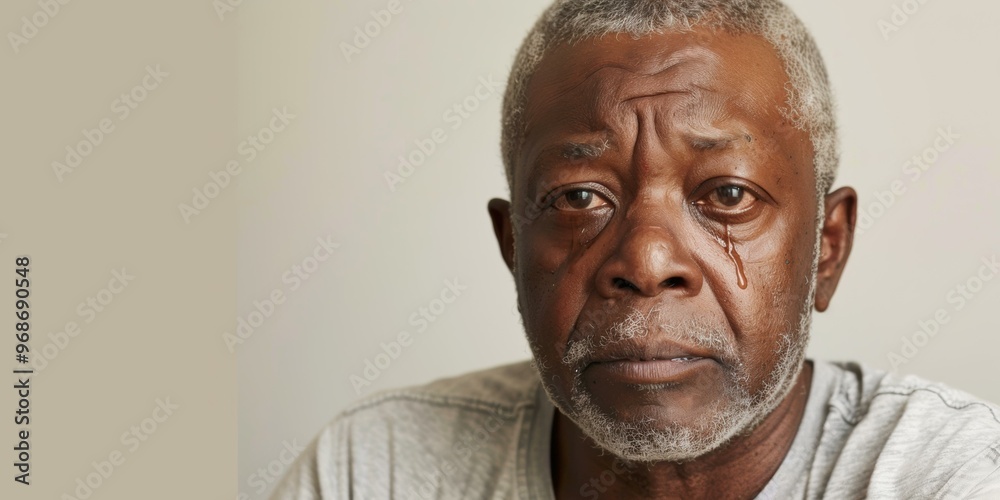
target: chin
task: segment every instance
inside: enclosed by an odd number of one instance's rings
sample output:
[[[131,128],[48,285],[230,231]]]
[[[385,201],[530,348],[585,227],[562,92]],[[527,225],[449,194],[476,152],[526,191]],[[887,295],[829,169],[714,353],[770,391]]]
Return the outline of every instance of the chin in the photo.
[[[682,462],[696,459],[721,447],[739,432],[739,428],[730,425],[714,417],[704,418],[694,422],[672,420],[628,419],[614,419],[601,413],[594,407],[589,409],[585,406],[576,416],[575,422],[597,445],[614,455],[628,461],[637,462]]]
[[[595,400],[593,395],[578,386],[571,398],[570,407],[563,411],[594,443],[621,459],[633,462],[681,462],[693,460],[722,447],[734,437],[746,431],[760,419],[751,404],[749,396],[744,393],[735,398],[724,396],[704,401],[700,398],[683,398],[671,397],[671,390],[659,391],[653,398],[666,400],[657,402],[649,400],[630,402],[616,401],[610,408],[606,403]]]

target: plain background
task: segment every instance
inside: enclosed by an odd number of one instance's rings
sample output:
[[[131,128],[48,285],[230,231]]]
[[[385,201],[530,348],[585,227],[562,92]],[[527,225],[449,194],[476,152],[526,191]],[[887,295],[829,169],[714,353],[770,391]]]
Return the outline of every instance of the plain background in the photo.
[[[0,3],[0,69],[0,107],[4,118],[0,123],[0,300],[2,390],[0,394],[0,460],[3,464],[0,498],[24,500],[80,499],[123,500],[234,498],[237,436],[236,360],[217,337],[236,315],[236,193],[231,185],[197,216],[185,222],[177,207],[192,201],[192,190],[206,184],[209,174],[236,154],[237,26],[220,21],[206,1],[135,2],[130,0],[51,1],[11,0]],[[27,424],[14,422],[22,398],[15,386],[24,376],[9,371],[27,367],[15,362],[15,258],[30,255],[30,357],[32,364]],[[27,486],[14,481],[21,430],[29,433],[31,468]],[[52,162],[66,163],[67,146],[86,153],[72,171],[57,177]],[[124,94],[136,96],[128,116],[114,110]],[[115,273],[135,278],[108,287]],[[32,37],[14,46],[9,40],[26,32]],[[146,76],[159,67],[159,82]],[[159,406],[177,406],[167,415]]]
[[[513,2],[402,0],[403,10],[349,61],[342,50],[388,1],[245,2],[234,14],[240,29],[239,91],[240,134],[251,135],[267,124],[273,108],[285,107],[297,116],[238,178],[240,203],[237,315],[245,319],[277,288],[286,298],[236,349],[239,369],[239,490],[250,498],[263,498],[286,467],[285,445],[306,445],[336,413],[360,397],[385,388],[419,383],[530,357],[516,312],[513,282],[500,258],[485,207],[490,197],[507,197],[498,148],[501,90],[483,100],[456,129],[443,113],[473,95],[481,77],[505,81],[516,48],[547,2],[539,0]],[[1000,75],[994,50],[1000,45],[1000,4],[983,0],[929,0],[885,40],[878,22],[890,22],[896,0],[855,0],[832,2],[789,1],[811,30],[825,56],[838,104],[842,160],[836,186],[855,186],[865,211],[897,180],[906,188],[856,240],[850,261],[829,312],[815,315],[810,357],[861,362],[890,370],[889,357],[941,308],[952,318],[898,370],[952,385],[993,401],[1000,401],[996,361],[1000,339],[1000,278],[990,281],[959,311],[947,294],[977,275],[984,259],[1000,253],[1000,159],[998,111]],[[436,128],[443,128],[448,139],[393,192],[383,177]],[[401,330],[415,339],[359,396],[351,382]],[[423,332],[410,323],[411,315],[437,298],[450,278],[469,288]],[[961,136],[917,181],[903,171],[904,162],[933,145],[941,127]],[[294,290],[281,277],[312,255],[317,239],[330,235],[341,246]]]

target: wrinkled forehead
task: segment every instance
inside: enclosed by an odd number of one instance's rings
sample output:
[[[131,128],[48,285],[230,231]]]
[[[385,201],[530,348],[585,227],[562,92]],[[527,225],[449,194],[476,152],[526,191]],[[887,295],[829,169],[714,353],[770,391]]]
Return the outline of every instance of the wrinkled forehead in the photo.
[[[669,32],[636,39],[624,33],[552,47],[542,59],[528,85],[525,113],[525,141],[521,153],[522,166],[533,154],[533,150],[551,140],[602,131],[620,131],[636,121],[636,111],[641,105],[656,109],[658,127],[663,127],[666,133],[719,135],[720,129],[742,135],[774,134],[795,135],[779,110],[788,100],[787,87],[789,79],[774,47],[761,36],[697,28],[687,32]],[[809,139],[799,133],[796,140]]]

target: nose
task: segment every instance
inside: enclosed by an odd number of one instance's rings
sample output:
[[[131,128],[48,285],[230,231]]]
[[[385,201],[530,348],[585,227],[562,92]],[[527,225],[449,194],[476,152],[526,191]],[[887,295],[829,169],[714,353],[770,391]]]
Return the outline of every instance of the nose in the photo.
[[[670,293],[682,296],[696,296],[702,287],[704,278],[687,247],[669,228],[658,225],[639,225],[633,227],[625,234],[615,252],[604,263],[597,273],[597,290],[605,299],[619,298],[632,294],[648,297],[654,297],[662,293]]]

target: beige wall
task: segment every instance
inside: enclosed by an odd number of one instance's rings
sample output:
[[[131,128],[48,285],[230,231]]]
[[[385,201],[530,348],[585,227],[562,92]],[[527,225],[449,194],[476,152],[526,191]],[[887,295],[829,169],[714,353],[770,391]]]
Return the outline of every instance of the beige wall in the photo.
[[[178,209],[208,178],[208,173],[234,155],[236,142],[236,24],[220,22],[207,1],[189,0],[163,2],[10,0],[0,3],[1,120],[0,125],[0,308],[2,319],[0,413],[0,499],[128,499],[233,498],[236,494],[236,361],[217,337],[236,314],[235,283],[236,198],[231,186],[195,219],[185,222]],[[13,421],[22,397],[13,388],[24,376],[11,374],[15,363],[15,257],[29,254],[30,314],[30,420],[23,426]],[[20,431],[29,432],[31,485],[16,484],[13,464]],[[52,169],[57,160],[71,170]]]
[[[237,349],[239,369],[239,490],[256,499],[272,485],[257,469],[284,470],[280,457],[287,444],[306,444],[333,415],[358,397],[349,379],[403,330],[415,339],[361,395],[529,357],[516,314],[512,281],[498,255],[484,204],[490,197],[506,195],[498,151],[500,94],[474,96],[481,78],[504,81],[516,47],[546,1],[490,2],[401,1],[402,8],[366,47],[346,58],[340,47],[390,2],[369,0],[361,2],[246,2],[235,15],[239,25],[239,135],[246,136],[267,125],[273,108],[287,107],[296,117],[239,176],[239,209],[237,314],[245,319],[277,289],[281,302]],[[1000,253],[999,204],[994,193],[1000,182],[1000,124],[992,115],[999,107],[1000,68],[994,63],[1000,32],[993,26],[1000,4],[983,0],[928,1],[885,40],[878,21],[891,22],[894,1],[849,0],[834,2],[790,2],[813,31],[825,55],[838,98],[843,162],[837,184],[856,187],[866,213],[880,215],[857,239],[852,258],[830,311],[815,318],[812,357],[861,362],[890,369],[889,353],[902,354],[902,343],[942,308],[951,320],[899,370],[942,381],[998,402],[1000,392],[991,369],[1000,344],[1000,279],[990,281],[960,309],[948,293],[976,276],[982,260]],[[446,137],[429,158],[391,192],[383,176],[439,127]],[[918,180],[903,166],[908,159],[934,146],[941,127],[961,135]],[[409,317],[435,300],[452,278],[468,288],[423,331]],[[307,257],[328,254],[316,240],[328,236],[340,246],[313,268]],[[882,210],[869,208],[894,184],[902,195]],[[475,110],[460,120],[445,112],[466,100]],[[295,290],[294,266],[306,264],[312,270]]]

